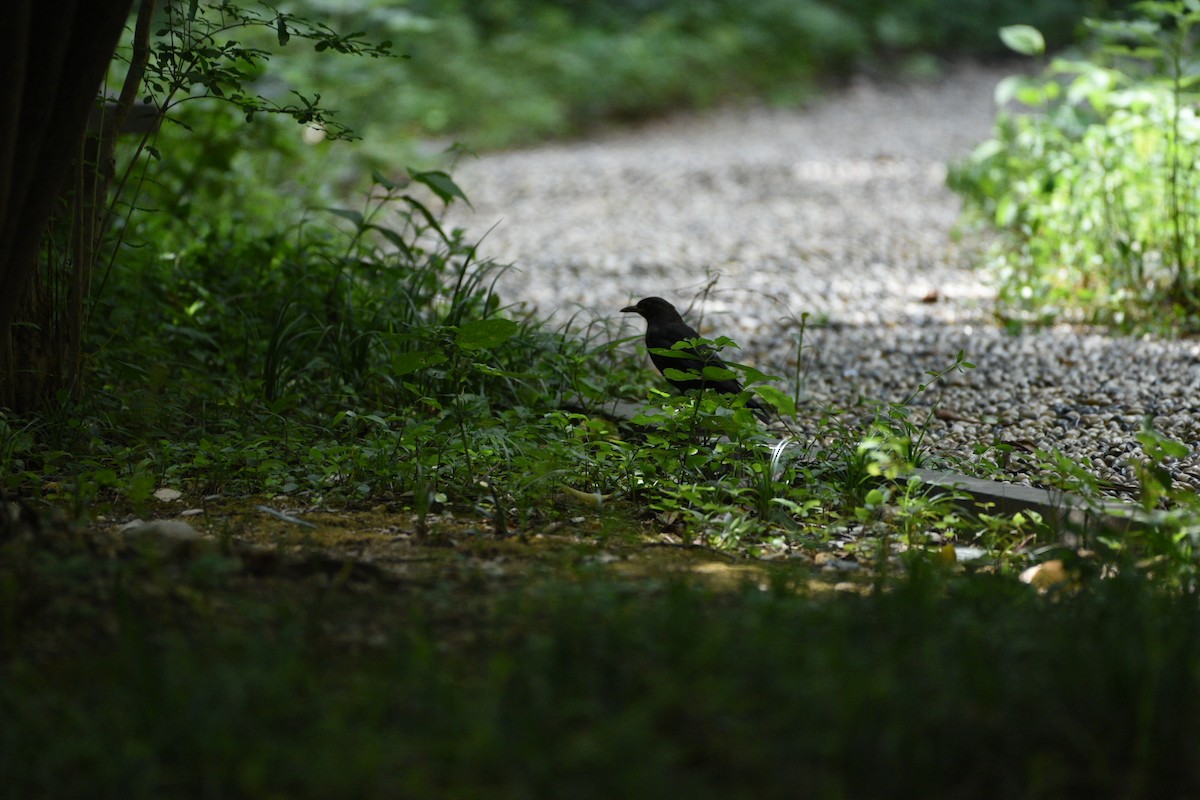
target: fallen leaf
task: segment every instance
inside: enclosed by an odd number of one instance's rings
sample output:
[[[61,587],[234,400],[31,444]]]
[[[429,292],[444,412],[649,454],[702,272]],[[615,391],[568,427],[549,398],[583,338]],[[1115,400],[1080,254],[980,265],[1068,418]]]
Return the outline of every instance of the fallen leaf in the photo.
[[[1043,591],[1063,583],[1068,579],[1062,560],[1056,559],[1027,568],[1018,576],[1021,581],[1031,585]]]

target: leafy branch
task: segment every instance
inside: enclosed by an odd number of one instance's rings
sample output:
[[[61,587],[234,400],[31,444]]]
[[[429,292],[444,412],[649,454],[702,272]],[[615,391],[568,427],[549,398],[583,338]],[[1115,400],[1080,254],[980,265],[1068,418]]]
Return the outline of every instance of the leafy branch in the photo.
[[[356,138],[350,129],[333,119],[331,112],[320,105],[320,94],[307,95],[293,90],[296,101],[281,103],[247,89],[271,58],[272,52],[251,43],[268,31],[281,48],[296,39],[314,42],[314,50],[374,58],[391,57],[391,41],[373,43],[363,39],[364,33],[340,34],[323,24],[303,19],[261,3],[261,11],[224,3],[202,3],[191,0],[187,3],[167,2],[163,11],[165,21],[155,32],[156,41],[150,47],[151,57],[145,68],[143,103],[154,106],[163,114],[180,103],[200,99],[219,99],[237,105],[249,123],[257,114],[278,114],[292,117],[297,123],[320,127],[329,139],[348,140]]]

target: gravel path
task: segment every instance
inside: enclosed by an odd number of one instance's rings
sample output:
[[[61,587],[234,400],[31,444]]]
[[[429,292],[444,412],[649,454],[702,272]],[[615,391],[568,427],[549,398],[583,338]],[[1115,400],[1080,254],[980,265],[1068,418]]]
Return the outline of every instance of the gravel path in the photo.
[[[1007,72],[970,65],[955,68],[941,81],[911,85],[876,84],[863,80],[805,110],[739,109],[689,116],[580,141],[488,156],[462,164],[455,176],[475,205],[454,215],[453,223],[484,239],[479,255],[517,265],[499,283],[505,300],[527,302],[563,319],[581,308],[591,317],[613,317],[613,336],[641,332],[641,318],[621,320],[617,309],[646,295],[661,295],[686,309],[710,276],[720,276],[715,288],[686,314],[708,335],[728,335],[742,344],[741,358],[777,375],[792,376],[796,365],[793,322],[803,311],[811,314],[803,351],[804,396],[815,406],[852,406],[858,398],[899,401],[927,379],[926,370],[949,367],[960,348],[977,368],[946,381],[940,407],[960,419],[936,420],[930,432],[938,451],[969,456],[975,444],[1001,440],[1058,449],[1075,461],[1090,459],[1097,475],[1120,484],[1132,483],[1126,462],[1140,449],[1133,435],[1148,414],[1160,430],[1200,450],[1200,342],[1105,336],[1064,327],[1022,336],[1004,335],[991,319],[994,292],[970,263],[976,244],[958,242],[953,234],[961,203],[944,185],[946,162],[963,156],[990,133],[993,118],[992,89]],[[1200,489],[1200,458],[1194,455],[1172,467],[1178,478]]]

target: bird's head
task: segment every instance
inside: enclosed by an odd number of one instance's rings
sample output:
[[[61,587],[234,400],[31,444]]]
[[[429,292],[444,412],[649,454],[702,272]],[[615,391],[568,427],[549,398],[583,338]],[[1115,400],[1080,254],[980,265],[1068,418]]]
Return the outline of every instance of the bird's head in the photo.
[[[648,320],[658,319],[664,321],[677,319],[681,318],[675,307],[663,298],[657,297],[648,297],[639,301],[634,305],[622,308],[621,312],[632,312],[637,313]]]

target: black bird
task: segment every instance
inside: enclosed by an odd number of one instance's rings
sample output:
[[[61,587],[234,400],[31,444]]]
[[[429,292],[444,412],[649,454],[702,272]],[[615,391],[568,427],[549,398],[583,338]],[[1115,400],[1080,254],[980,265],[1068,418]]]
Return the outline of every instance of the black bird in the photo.
[[[670,383],[681,391],[712,389],[721,394],[733,395],[743,392],[742,384],[734,378],[678,380],[666,377],[666,369],[672,369],[702,375],[705,366],[729,369],[714,350],[705,346],[678,349],[679,357],[661,355],[653,352],[658,349],[670,350],[678,342],[699,338],[699,333],[686,323],[673,305],[661,297],[648,297],[631,306],[624,307],[620,311],[639,313],[647,322],[645,340],[652,362]],[[770,419],[767,407],[756,398],[750,398],[746,404],[764,422]]]

